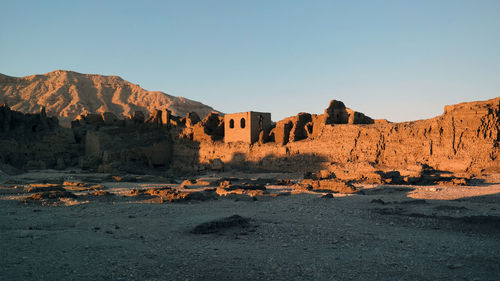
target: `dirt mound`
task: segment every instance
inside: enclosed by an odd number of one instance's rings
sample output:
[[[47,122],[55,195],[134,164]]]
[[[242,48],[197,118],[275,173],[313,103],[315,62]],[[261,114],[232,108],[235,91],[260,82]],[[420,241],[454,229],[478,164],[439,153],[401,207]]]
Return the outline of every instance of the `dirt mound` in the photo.
[[[228,217],[203,223],[196,226],[190,233],[197,234],[207,234],[220,233],[230,229],[234,231],[235,229],[238,230],[244,229],[250,227],[250,219],[242,217],[238,215],[234,215],[229,217]]]

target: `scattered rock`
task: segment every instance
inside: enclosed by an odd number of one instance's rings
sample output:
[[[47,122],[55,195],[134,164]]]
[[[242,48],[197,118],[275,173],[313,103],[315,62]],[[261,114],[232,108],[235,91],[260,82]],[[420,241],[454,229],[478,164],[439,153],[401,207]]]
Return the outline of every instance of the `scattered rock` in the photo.
[[[305,179],[297,186],[299,190],[312,190],[320,192],[328,191],[338,193],[349,194],[357,192],[357,189],[351,184],[338,179],[316,180],[309,179]]]
[[[192,179],[187,179],[183,181],[180,186],[182,188],[186,188],[184,187],[194,185],[196,184],[196,180]]]
[[[38,192],[24,198],[24,202],[26,203],[31,202],[44,202],[57,199],[64,198],[77,198],[77,196],[70,192],[63,190],[64,191],[58,190],[54,190],[52,191],[48,191]]]
[[[65,189],[60,186],[62,185],[58,184],[45,183],[43,184],[30,184],[24,188],[26,192],[31,193],[37,192],[54,191],[65,191]]]
[[[134,196],[149,196],[158,198],[162,202],[179,202],[195,200],[196,201],[203,201],[216,199],[216,195],[214,190],[207,190],[192,192],[182,192],[172,188],[168,187],[161,188],[155,188],[139,190],[140,189],[132,189],[130,194]]]
[[[107,191],[99,190],[95,190],[86,194],[89,196],[93,196],[97,197],[106,196],[113,196],[114,194]]]
[[[278,185],[291,186],[295,184],[289,179],[279,179],[274,182],[274,185]]]
[[[233,189],[228,189],[219,187],[216,189],[216,193],[220,196],[239,195],[243,195],[251,197],[260,196],[267,194],[268,193],[264,190],[256,189],[245,189],[241,188]]]
[[[68,186],[83,187],[87,187],[88,185],[88,183],[81,182],[77,181],[64,181],[63,184],[63,186]]]
[[[219,182],[219,187],[224,188],[229,188],[231,185],[231,181],[229,180],[223,180]]]

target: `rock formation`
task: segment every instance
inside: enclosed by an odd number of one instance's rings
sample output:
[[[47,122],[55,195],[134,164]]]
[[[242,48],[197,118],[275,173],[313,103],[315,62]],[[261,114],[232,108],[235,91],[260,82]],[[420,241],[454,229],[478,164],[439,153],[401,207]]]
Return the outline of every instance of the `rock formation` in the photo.
[[[121,119],[128,116],[132,115],[134,111],[141,111],[147,116],[157,110],[169,109],[172,114],[183,116],[190,112],[197,112],[202,118],[214,110],[212,108],[201,103],[184,98],[171,96],[161,92],[145,90],[138,85],[128,82],[117,76],[110,76],[83,74],[71,71],[57,70],[46,74],[36,75],[16,78],[0,74],[0,103],[8,103],[13,110],[29,113],[38,113],[40,107],[45,107],[49,116],[58,117],[62,126],[69,127],[72,120],[82,114],[111,112]]]

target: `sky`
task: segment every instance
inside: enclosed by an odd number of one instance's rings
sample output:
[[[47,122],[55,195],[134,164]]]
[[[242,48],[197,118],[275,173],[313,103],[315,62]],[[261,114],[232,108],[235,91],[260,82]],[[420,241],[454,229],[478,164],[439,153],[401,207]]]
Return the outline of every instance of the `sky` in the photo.
[[[117,75],[148,90],[158,91],[199,101],[225,113],[252,111],[271,112],[274,121],[303,112],[322,114],[331,99],[341,100],[350,108],[377,119],[381,118],[393,121],[405,121],[429,118],[442,114],[444,105],[477,100],[484,100],[500,96],[500,0],[482,1],[411,0],[281,1],[236,0],[224,1],[146,1],[44,1],[0,0],[0,73],[12,76],[22,76],[45,73],[58,69],[107,75]]]

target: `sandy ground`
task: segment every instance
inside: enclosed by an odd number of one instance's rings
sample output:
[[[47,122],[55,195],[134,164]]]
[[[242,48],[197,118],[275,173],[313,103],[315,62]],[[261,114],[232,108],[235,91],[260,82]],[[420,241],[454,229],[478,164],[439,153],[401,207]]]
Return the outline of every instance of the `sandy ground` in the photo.
[[[322,193],[289,194],[289,186],[267,186],[272,196],[261,196],[254,199],[245,196],[221,198],[217,200],[156,204],[148,200],[128,196],[131,188],[175,186],[171,184],[148,182],[115,182],[105,175],[42,171],[12,177],[10,181],[0,185],[0,280],[500,280],[500,175],[490,175],[482,186],[362,186],[364,194],[346,195],[334,194],[334,198],[321,198]],[[81,180],[105,185],[105,190],[115,194],[111,196],[87,197],[60,200],[54,205],[22,202],[27,195],[20,187],[24,184],[59,180]],[[250,220],[250,226],[243,227],[221,228],[210,234],[192,234],[192,230],[199,224],[230,216],[236,214]],[[296,177],[293,175],[251,175],[239,174],[238,177]]]

